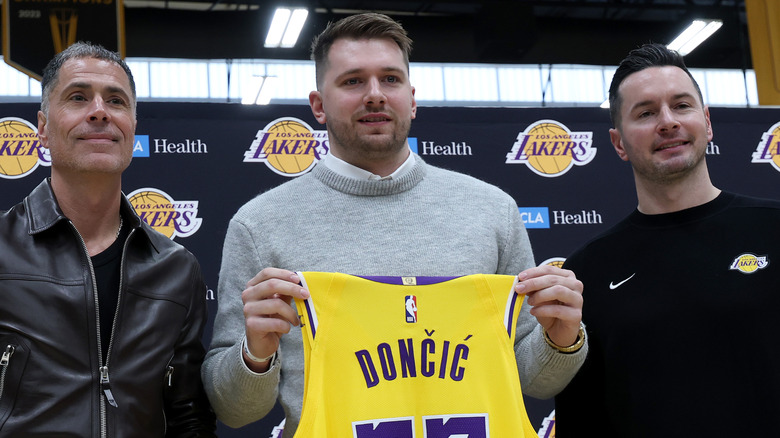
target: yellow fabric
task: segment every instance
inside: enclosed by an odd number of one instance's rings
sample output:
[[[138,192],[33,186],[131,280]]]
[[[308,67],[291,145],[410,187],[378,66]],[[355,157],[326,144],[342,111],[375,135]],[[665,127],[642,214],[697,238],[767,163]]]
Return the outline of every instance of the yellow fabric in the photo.
[[[295,437],[354,437],[358,438],[417,437],[438,438],[452,435],[474,437],[536,437],[524,407],[513,348],[516,320],[523,300],[513,292],[514,275],[470,275],[426,285],[427,277],[384,277],[379,281],[338,273],[302,272],[302,284],[312,293],[308,301],[295,300],[301,318],[305,360],[305,388],[302,417]],[[415,296],[417,318],[416,322],[407,322],[407,300]],[[419,285],[386,284],[388,279],[401,280]]]

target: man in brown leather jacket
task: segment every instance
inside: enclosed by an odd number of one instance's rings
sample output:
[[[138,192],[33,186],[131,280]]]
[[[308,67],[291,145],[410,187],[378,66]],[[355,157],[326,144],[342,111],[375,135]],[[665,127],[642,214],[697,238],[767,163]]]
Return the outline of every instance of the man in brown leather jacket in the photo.
[[[44,70],[42,102],[38,116],[39,142],[51,152],[51,178],[44,180],[28,197],[0,217],[0,436],[157,437],[214,437],[215,420],[199,378],[204,351],[200,338],[206,321],[205,287],[198,263],[192,254],[141,221],[121,191],[121,177],[131,160],[136,124],[136,94],[131,71],[118,55],[99,46],[77,43],[56,56]]]

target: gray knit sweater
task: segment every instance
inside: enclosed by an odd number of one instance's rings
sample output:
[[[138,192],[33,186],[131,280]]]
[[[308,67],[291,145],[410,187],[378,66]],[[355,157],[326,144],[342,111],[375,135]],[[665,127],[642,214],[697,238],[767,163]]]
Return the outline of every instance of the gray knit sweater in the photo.
[[[225,241],[219,283],[218,311],[215,321],[212,343],[203,366],[203,380],[211,402],[221,421],[232,427],[239,427],[264,417],[273,407],[278,397],[287,415],[284,438],[292,437],[300,420],[303,392],[303,355],[301,333],[297,326],[282,337],[278,357],[269,371],[261,375],[251,372],[243,363],[240,346],[245,331],[241,293],[248,280],[266,266],[298,271],[342,272],[357,275],[449,276],[481,273],[515,274],[534,265],[530,243],[514,200],[498,188],[468,176],[428,165],[416,155],[414,169],[398,179],[379,181],[359,180],[343,177],[320,164],[307,174],[259,195],[241,208],[230,222]],[[545,344],[537,320],[528,313],[529,306],[524,306],[518,322],[515,350],[524,394],[547,399],[561,390],[575,374],[585,357],[586,347],[574,354],[561,354]]]

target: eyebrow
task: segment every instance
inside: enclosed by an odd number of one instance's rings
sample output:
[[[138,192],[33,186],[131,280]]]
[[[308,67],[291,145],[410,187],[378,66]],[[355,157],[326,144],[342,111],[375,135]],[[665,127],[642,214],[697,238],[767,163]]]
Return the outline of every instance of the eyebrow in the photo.
[[[76,82],[73,82],[67,85],[63,90],[63,91],[71,89],[93,89],[94,87],[91,83],[87,82],[80,81]],[[112,94],[120,94],[124,96],[130,96],[125,89],[121,87],[112,85],[105,88]]]
[[[339,78],[360,73],[366,70],[365,68],[355,68],[345,71],[338,75],[338,79]],[[381,72],[399,72],[405,74],[406,70],[398,67],[389,66],[381,68]]]
[[[653,104],[656,101],[652,99],[646,99],[635,104],[629,109],[632,111],[635,109]],[[672,96],[672,100],[677,100],[685,98],[692,98],[696,99],[696,96],[688,92],[682,92],[676,94]]]

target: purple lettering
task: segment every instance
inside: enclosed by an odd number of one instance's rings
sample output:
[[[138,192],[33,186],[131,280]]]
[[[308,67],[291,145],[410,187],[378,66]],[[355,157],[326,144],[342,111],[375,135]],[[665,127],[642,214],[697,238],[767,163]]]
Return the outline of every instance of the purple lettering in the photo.
[[[353,423],[354,438],[385,438],[389,437],[398,438],[414,438],[414,425],[412,419],[391,419],[389,420],[380,420],[369,422],[357,423]]]
[[[165,227],[169,227],[174,226],[172,227],[177,228],[177,225],[175,221],[181,214],[177,211],[171,211],[168,217],[165,221],[163,226]]]
[[[399,349],[399,356],[402,372],[402,377],[416,377],[416,369],[414,359],[414,352],[412,339],[408,338],[405,344],[402,339],[398,339]]]
[[[465,367],[458,367],[460,359],[466,360],[468,358],[469,350],[467,346],[463,344],[458,344],[455,349],[450,374],[450,378],[455,381],[460,381],[463,379],[465,372]]]
[[[765,147],[761,155],[761,159],[763,160],[767,160],[772,159],[773,154],[770,150],[774,137],[774,135],[769,134],[771,135],[767,135],[767,142],[765,143]],[[777,148],[775,149],[780,149],[780,143]],[[777,151],[774,152],[777,153]]]
[[[444,341],[443,350],[441,356],[441,362],[439,374],[439,379],[444,379],[446,376],[446,371],[448,354],[449,346],[449,341]]]
[[[253,159],[257,160],[258,159],[265,153],[266,149],[265,144],[269,135],[267,132],[263,132],[261,137],[258,141],[258,146],[255,151],[255,155],[254,153]]]
[[[428,353],[432,354],[435,353],[435,342],[430,339],[424,339],[421,344],[421,371],[422,375],[426,377],[430,377],[434,375],[434,369],[435,365],[434,361],[428,361]]]
[[[528,141],[529,136],[524,134],[521,146],[518,148],[517,153],[514,159],[515,161],[520,160],[523,155],[528,155],[526,154],[525,153],[526,145]]]
[[[377,350],[382,368],[383,374],[384,379],[389,381],[394,380],[397,376],[392,352],[390,347],[388,343],[383,343],[377,346]]]
[[[424,425],[426,432],[425,436],[428,438],[449,438],[454,435],[457,436],[466,436],[469,438],[487,438],[488,434],[488,425],[485,416],[446,416],[442,417],[429,417],[424,419]]]
[[[376,370],[372,360],[368,351],[364,350],[360,350],[355,353],[358,361],[360,365],[362,371],[366,382],[367,388],[375,387],[379,382],[379,378]]]

